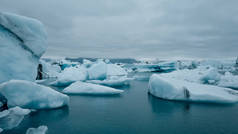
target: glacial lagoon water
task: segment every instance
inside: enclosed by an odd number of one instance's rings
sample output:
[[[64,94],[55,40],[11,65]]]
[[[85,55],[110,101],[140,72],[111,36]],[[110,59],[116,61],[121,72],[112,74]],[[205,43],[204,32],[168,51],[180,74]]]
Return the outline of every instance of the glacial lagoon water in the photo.
[[[167,101],[156,98],[149,94],[147,92],[148,81],[139,81],[135,80],[130,83],[130,86],[120,88],[125,91],[123,94],[114,96],[80,96],[74,95],[70,96],[70,106],[59,109],[49,110],[44,110],[33,112],[25,118],[23,121],[18,127],[8,131],[3,132],[3,134],[24,134],[29,127],[37,127],[41,125],[45,125],[48,126],[48,130],[47,134],[238,134],[237,124],[238,126],[238,105],[224,105],[204,104],[188,103]]]

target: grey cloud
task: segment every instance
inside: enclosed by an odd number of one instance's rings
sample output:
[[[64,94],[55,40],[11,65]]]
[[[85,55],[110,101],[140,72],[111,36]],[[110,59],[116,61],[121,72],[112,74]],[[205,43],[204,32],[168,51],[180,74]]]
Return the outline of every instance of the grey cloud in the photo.
[[[0,11],[7,11],[17,13],[38,19],[44,23],[49,34],[49,48],[45,56],[69,56],[77,57],[81,56],[92,57],[147,57],[168,58],[172,57],[219,58],[233,57],[237,56],[238,46],[238,29],[236,28],[238,24],[238,7],[237,9],[238,1],[234,0],[224,1],[226,0],[198,0],[194,1],[188,0],[127,0],[120,1],[110,0],[102,0],[98,1],[92,0],[49,0],[34,1],[32,0],[23,0],[19,1],[11,0],[1,0]]]

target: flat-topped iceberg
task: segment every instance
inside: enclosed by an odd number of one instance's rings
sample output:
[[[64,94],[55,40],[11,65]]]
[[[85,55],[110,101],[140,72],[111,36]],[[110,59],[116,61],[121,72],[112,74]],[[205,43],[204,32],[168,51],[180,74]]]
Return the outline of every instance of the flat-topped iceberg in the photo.
[[[46,49],[46,43],[47,41],[46,36],[46,32],[42,23],[37,20],[21,16],[8,13],[0,13],[0,58],[1,56],[0,62],[1,66],[0,67],[0,83],[13,79],[21,79],[25,80],[34,81],[37,75],[37,68],[39,59]]]
[[[47,126],[40,126],[37,128],[31,128],[27,129],[27,130],[26,134],[45,134],[47,132],[48,128]]]
[[[77,82],[76,82],[72,84],[68,87],[63,90],[63,93],[70,94],[78,94],[95,95],[108,95],[119,94],[123,92],[122,90],[118,90],[113,88],[108,87],[95,84],[87,83],[79,81]]]
[[[229,72],[227,72],[224,74],[219,73],[219,70],[213,67],[209,66],[201,66],[197,68],[192,70],[187,69],[179,70],[170,73],[162,74],[160,75],[166,78],[170,78],[174,79],[187,81],[190,82],[203,84],[216,85],[222,87],[226,87],[236,89],[238,89],[238,76],[236,75],[234,75]]]
[[[48,87],[40,85],[37,84],[32,82],[21,80],[11,80],[8,82],[2,83],[0,86],[0,93],[6,97],[8,101],[8,106],[12,107],[17,106],[24,107],[22,108],[37,109],[45,109],[62,107],[63,106],[68,105],[69,101],[69,97]]]
[[[10,110],[6,110],[2,112],[0,112],[0,129],[4,130],[8,130],[16,127],[21,123],[24,118],[24,116],[29,114],[31,111],[28,109],[23,109],[19,107],[16,107],[12,108],[8,109]]]
[[[219,103],[234,103],[238,102],[238,91],[232,90],[233,89],[224,88],[216,86],[199,84],[180,80],[175,80],[177,79],[163,77],[155,74],[151,76],[149,83],[149,92],[153,95],[157,97],[169,100],[188,101],[198,102]]]
[[[129,83],[132,79],[131,78],[123,77],[114,76],[114,77],[109,78],[111,79],[99,80],[92,80],[86,81],[90,83],[103,85],[113,87],[117,87],[127,85],[129,85]]]

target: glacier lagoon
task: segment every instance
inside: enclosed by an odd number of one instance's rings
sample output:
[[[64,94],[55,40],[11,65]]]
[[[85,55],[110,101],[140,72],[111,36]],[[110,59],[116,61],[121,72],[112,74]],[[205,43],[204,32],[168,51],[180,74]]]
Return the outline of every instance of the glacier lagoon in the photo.
[[[236,104],[231,105],[213,104],[204,104],[180,102],[168,101],[154,97],[148,93],[148,80],[134,80],[130,82],[130,86],[126,86],[119,88],[124,90],[123,94],[111,96],[104,96],[70,95],[70,102],[68,107],[50,110],[40,110],[33,112],[26,116],[18,127],[2,132],[2,134],[21,134],[26,132],[29,127],[37,128],[38,126],[45,125],[49,128],[47,134],[55,134],[57,133],[66,134],[72,133],[97,134],[159,134],[157,133],[166,134],[183,134],[187,133],[200,134],[212,134],[210,133],[221,134],[223,133],[230,134],[238,133],[236,127],[238,123],[238,105]],[[137,73],[134,75],[144,76],[148,76],[153,73]],[[62,88],[54,88],[60,92],[64,89]]]

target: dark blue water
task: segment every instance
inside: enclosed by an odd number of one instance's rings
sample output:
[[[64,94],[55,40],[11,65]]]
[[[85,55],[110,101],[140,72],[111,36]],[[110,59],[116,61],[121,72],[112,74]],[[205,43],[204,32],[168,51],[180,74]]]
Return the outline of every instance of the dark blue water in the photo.
[[[122,95],[107,97],[109,96],[70,96],[70,105],[61,109],[49,110],[45,110],[31,113],[30,115],[26,116],[22,123],[16,128],[12,130],[4,132],[3,134],[7,133],[12,134],[22,134],[26,132],[27,128],[32,127],[37,127],[40,125],[48,125],[48,134],[238,134],[238,105],[223,105],[189,104],[178,102],[171,102],[155,98],[147,93],[147,81],[132,81],[130,87],[122,87],[125,91]]]

